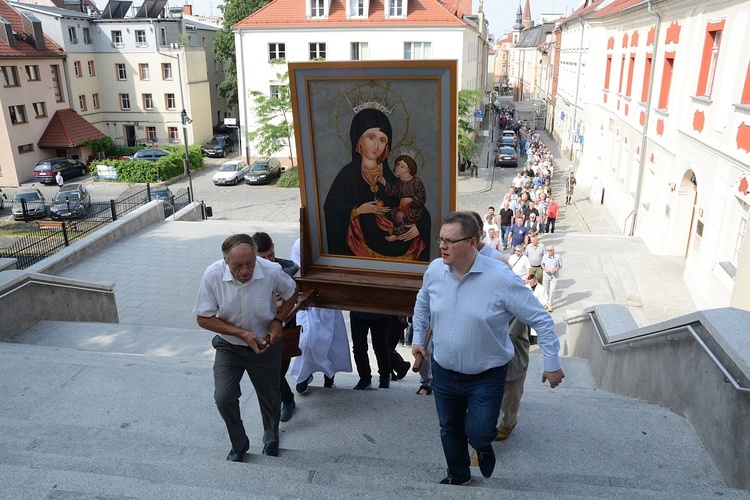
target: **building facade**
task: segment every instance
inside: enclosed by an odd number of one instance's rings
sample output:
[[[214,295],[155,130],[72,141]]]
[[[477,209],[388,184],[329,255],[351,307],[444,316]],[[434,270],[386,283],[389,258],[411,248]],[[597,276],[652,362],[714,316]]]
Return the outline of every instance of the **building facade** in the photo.
[[[286,63],[316,60],[339,61],[362,60],[379,61],[413,59],[458,59],[459,89],[488,90],[488,63],[487,24],[482,13],[470,15],[471,1],[443,2],[436,0],[280,0],[275,0],[234,26],[237,54],[240,121],[243,125],[242,132],[243,150],[247,156],[255,156],[256,146],[245,142],[246,133],[253,130],[257,121],[253,113],[254,104],[249,94],[254,91],[270,94],[279,83],[277,75],[286,72]],[[292,144],[292,150],[296,156],[296,148]]]
[[[685,257],[684,277],[700,309],[733,305],[750,310],[750,245],[746,245],[750,196],[750,1],[688,1],[678,2],[631,0],[599,5],[585,18],[591,27],[586,66],[588,86],[581,87],[587,134],[580,160],[578,179],[591,185],[597,199],[601,197],[626,234],[640,237],[653,253]]]

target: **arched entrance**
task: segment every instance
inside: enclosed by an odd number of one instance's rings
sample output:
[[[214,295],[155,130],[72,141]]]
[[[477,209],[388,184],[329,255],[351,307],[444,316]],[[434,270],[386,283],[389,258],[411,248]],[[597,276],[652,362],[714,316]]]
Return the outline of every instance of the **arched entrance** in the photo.
[[[674,214],[674,229],[670,254],[688,257],[690,250],[698,250],[703,231],[702,210],[698,206],[698,186],[695,174],[692,169],[688,169],[677,186],[677,199]]]

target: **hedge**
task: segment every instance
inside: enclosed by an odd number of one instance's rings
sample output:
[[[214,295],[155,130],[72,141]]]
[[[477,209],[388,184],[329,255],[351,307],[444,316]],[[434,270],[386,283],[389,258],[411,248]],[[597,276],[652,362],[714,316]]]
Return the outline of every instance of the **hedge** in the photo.
[[[184,174],[184,165],[185,149],[181,146],[165,146],[161,149],[169,151],[170,155],[160,158],[156,163],[144,160],[122,160],[112,159],[98,160],[91,163],[89,167],[92,176],[97,178],[97,165],[115,166],[118,182],[137,183],[153,182],[158,180],[165,181]],[[188,148],[191,170],[198,170],[203,168],[202,146],[194,145]]]

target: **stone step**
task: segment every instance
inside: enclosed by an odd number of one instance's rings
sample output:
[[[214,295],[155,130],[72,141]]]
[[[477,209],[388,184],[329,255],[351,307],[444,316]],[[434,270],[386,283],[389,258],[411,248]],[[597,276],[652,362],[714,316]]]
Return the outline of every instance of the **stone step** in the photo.
[[[2,495],[12,499],[65,494],[73,498],[237,498],[241,497],[380,498],[433,496],[440,498],[465,497],[465,490],[435,484],[446,474],[433,397],[417,396],[418,378],[413,373],[387,390],[351,391],[356,375],[339,374],[336,389],[324,389],[316,380],[306,395],[296,395],[298,409],[291,421],[281,425],[281,457],[260,457],[261,425],[255,397],[248,381],[243,381],[242,411],[252,450],[242,465],[223,461],[229,448],[226,432],[212,400],[212,370],[210,361],[0,343],[0,366],[15,377],[4,377],[0,383],[3,404],[0,410],[0,481],[13,486]],[[586,363],[574,358],[564,358],[567,377],[562,387],[552,390],[541,385],[541,356],[533,353],[517,427],[509,439],[495,445],[499,463],[493,477],[484,480],[476,469],[472,498],[538,497],[543,498],[695,498],[718,494],[734,498],[749,498],[727,488],[686,420],[663,408],[592,389]]]

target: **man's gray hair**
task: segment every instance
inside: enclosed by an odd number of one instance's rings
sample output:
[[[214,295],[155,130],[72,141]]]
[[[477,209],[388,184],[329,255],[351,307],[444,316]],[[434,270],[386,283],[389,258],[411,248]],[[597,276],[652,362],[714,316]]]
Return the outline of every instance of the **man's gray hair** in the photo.
[[[225,239],[221,247],[224,258],[226,258],[229,252],[235,247],[241,244],[248,244],[252,246],[255,253],[257,251],[257,247],[255,242],[251,236],[243,233],[232,235]]]

